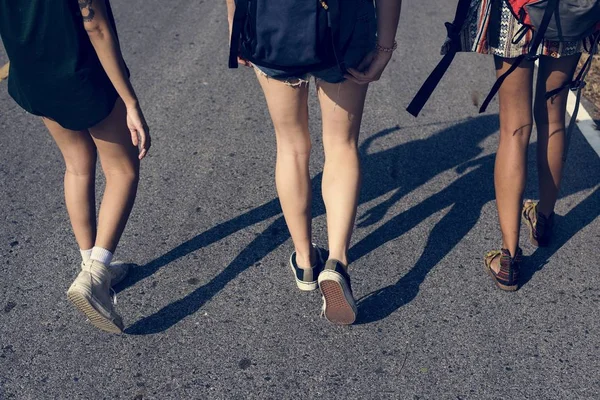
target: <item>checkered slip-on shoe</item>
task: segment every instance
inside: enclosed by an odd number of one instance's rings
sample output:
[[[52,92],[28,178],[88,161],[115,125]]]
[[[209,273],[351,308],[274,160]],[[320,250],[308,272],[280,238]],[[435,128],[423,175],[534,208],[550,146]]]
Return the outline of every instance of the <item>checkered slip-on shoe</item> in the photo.
[[[327,251],[314,245],[316,259],[315,261],[315,265],[308,269],[303,269],[298,266],[296,260],[296,253],[295,251],[291,254],[289,262],[292,271],[294,275],[297,286],[301,291],[312,291],[317,289],[318,285],[317,279],[323,268],[327,255]]]
[[[356,320],[357,310],[351,287],[351,281],[344,265],[339,260],[331,259],[326,262],[323,272],[319,275],[318,282],[320,288],[323,296],[323,313],[330,322],[340,325],[350,325]]]

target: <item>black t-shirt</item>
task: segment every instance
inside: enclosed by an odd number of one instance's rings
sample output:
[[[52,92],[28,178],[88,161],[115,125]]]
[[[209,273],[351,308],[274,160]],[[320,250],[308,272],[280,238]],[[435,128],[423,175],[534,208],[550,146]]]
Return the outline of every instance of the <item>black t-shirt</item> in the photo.
[[[100,63],[95,51],[85,30],[77,0],[0,0],[0,34],[10,62],[8,85],[8,92],[18,104],[28,112],[54,120],[67,129],[78,130],[86,129],[98,123],[108,116],[113,108],[118,95]],[[106,0],[108,17],[114,29],[115,25],[110,5]]]

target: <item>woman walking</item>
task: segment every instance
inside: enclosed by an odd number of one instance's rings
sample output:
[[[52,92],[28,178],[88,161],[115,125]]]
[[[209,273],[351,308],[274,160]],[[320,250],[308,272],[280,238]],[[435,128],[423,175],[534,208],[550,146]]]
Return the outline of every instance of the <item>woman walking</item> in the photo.
[[[351,288],[347,254],[354,225],[360,186],[360,165],[357,144],[368,83],[378,80],[396,48],[395,36],[398,24],[401,4],[400,0],[375,0],[375,10],[373,0],[300,2],[291,0],[270,3],[272,7],[264,5],[265,0],[253,1],[246,11],[247,1],[237,0],[238,11],[233,0],[227,0],[234,58],[240,41],[240,63],[254,68],[258,80],[263,90],[275,130],[277,153],[275,175],[277,189],[283,212],[294,246],[289,262],[298,288],[305,291],[315,290],[319,285],[323,296],[323,311],[328,320],[337,324],[353,324],[357,311]],[[308,97],[310,76],[315,78],[322,116],[323,143],[325,154],[325,163],[323,168],[322,191],[327,215],[328,251],[313,245],[311,222],[312,195],[309,168],[311,141],[308,129]],[[317,38],[316,49],[311,47],[315,42],[310,35],[324,26],[333,32]],[[279,18],[269,18],[267,14],[274,6]],[[321,63],[310,62],[306,59],[319,59]]]
[[[96,327],[109,332],[120,333],[124,327],[121,318],[114,309],[110,289],[127,274],[127,265],[120,263],[110,263],[134,203],[139,177],[139,162],[147,153],[150,146],[149,131],[135,93],[129,80],[129,74],[121,54],[112,13],[108,0],[30,0],[25,2],[18,0],[0,0],[0,34],[10,61],[8,88],[10,94],[21,107],[32,114],[40,116],[63,155],[66,167],[64,182],[65,202],[76,240],[82,256],[82,269],[68,291],[68,297]],[[106,179],[106,184],[97,220],[95,201],[95,171],[98,156]]]
[[[501,249],[491,251],[484,256],[485,267],[498,287],[504,290],[513,291],[518,289],[522,252],[519,246],[520,218],[525,223],[530,233],[529,238],[534,246],[547,246],[551,241],[554,224],[554,209],[558,196],[562,177],[566,139],[565,118],[568,88],[577,85],[573,78],[582,51],[592,51],[599,35],[594,33],[594,25],[600,20],[600,1],[555,2],[557,9],[551,22],[560,16],[563,22],[563,34],[569,34],[566,21],[576,17],[569,7],[577,10],[583,22],[571,24],[586,33],[560,39],[550,38],[551,25],[541,38],[540,46],[536,46],[535,32],[524,24],[523,18],[525,11],[536,12],[535,8],[528,8],[528,1],[473,0],[471,4],[473,15],[477,16],[465,30],[471,35],[472,48],[478,53],[493,54],[497,77],[505,78],[499,89],[500,115],[500,140],[495,162],[494,179],[498,212],[502,238]],[[534,120],[537,128],[537,167],[539,191],[539,201],[528,200],[522,203],[526,180],[527,152]],[[540,58],[534,94],[534,58],[525,56],[533,53]],[[540,10],[537,15],[542,16],[545,10]],[[545,7],[550,7],[553,2],[549,1]],[[505,76],[510,69],[515,70]]]

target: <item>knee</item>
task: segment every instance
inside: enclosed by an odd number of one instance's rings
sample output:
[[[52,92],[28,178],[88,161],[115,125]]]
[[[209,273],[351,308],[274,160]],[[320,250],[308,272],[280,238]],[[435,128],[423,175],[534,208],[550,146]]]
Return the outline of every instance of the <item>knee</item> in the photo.
[[[349,154],[358,153],[358,148],[357,137],[353,135],[330,135],[324,134],[323,139],[323,144],[326,155],[329,154],[342,153]]]
[[[95,155],[88,158],[76,159],[65,158],[66,174],[79,178],[87,178],[95,176],[96,159]]]
[[[532,122],[530,121],[521,124],[513,125],[509,126],[501,127],[500,132],[500,142],[501,144],[505,143],[513,145],[527,146],[529,142],[532,130]]]
[[[312,148],[310,137],[307,133],[300,132],[291,135],[289,131],[286,135],[277,133],[277,154],[281,156],[290,156],[296,158],[309,158]]]
[[[133,184],[139,182],[139,163],[137,160],[131,163],[120,163],[117,165],[112,165],[109,167],[104,167],[103,171],[107,181],[112,180],[117,180],[122,183]]]

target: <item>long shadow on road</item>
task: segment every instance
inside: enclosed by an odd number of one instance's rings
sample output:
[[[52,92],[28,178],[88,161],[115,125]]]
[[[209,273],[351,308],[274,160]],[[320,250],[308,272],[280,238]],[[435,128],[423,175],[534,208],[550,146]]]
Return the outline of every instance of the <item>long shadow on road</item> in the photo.
[[[445,215],[432,229],[422,254],[413,268],[396,283],[377,290],[364,297],[358,302],[359,314],[358,324],[370,323],[384,318],[414,299],[427,275],[460,241],[477,223],[483,206],[496,198],[492,182],[495,153],[466,163],[457,168],[458,172],[475,167],[475,169],[462,176],[447,187],[414,207],[394,217],[355,245],[351,250],[351,258],[359,258],[413,228],[429,216],[446,208],[451,207]],[[600,189],[596,189],[585,199],[563,217],[559,217],[557,229],[550,247],[537,249],[531,257],[526,256],[521,281],[522,285],[526,285],[536,272],[542,269],[550,256],[563,246],[568,240],[593,221],[600,213]],[[563,188],[563,196],[598,186],[600,176],[586,175],[580,172],[577,176],[568,176]],[[579,154],[583,154],[596,165],[588,165],[590,172],[600,170],[600,160],[592,153],[588,145],[583,149],[577,149]],[[529,154],[535,153],[535,144],[531,144]],[[529,182],[529,186],[535,186],[534,182]]]
[[[493,198],[491,179],[493,168],[493,155],[475,159],[482,151],[481,142],[499,129],[497,115],[486,115],[462,121],[427,138],[406,143],[375,153],[367,152],[374,141],[401,130],[397,126],[380,132],[366,139],[361,146],[363,181],[360,203],[365,203],[393,191],[390,198],[374,207],[360,218],[359,226],[368,226],[382,219],[395,203],[442,172],[455,168],[474,169],[454,182],[448,187],[409,210],[391,219],[350,249],[350,259],[355,260],[407,232],[437,211],[452,205],[450,210],[433,229],[421,258],[408,274],[396,284],[380,290],[359,303],[361,317],[360,324],[383,318],[416,296],[420,284],[428,273],[462,238],[476,224],[482,206]],[[273,251],[289,238],[284,219],[280,216],[236,256],[230,264],[209,282],[153,314],[138,321],[126,330],[130,334],[151,334],[164,331],[198,310],[241,273]],[[281,214],[278,199],[273,199],[257,208],[216,226],[189,240],[140,268],[120,289],[130,286],[154,273],[167,264],[250,226]],[[321,174],[312,179],[315,198],[319,198]],[[313,212],[314,216],[323,215],[324,208],[321,202],[316,202]]]
[[[535,273],[539,271],[548,263],[548,259],[558,251],[562,247],[577,233],[585,227],[592,223],[600,214],[600,188],[596,188],[590,195],[571,210],[565,216],[558,216],[555,233],[549,246],[544,248],[540,247],[535,250],[533,254],[525,259],[527,268],[524,269],[520,279],[523,285],[531,280]]]
[[[394,127],[377,133],[366,139],[360,146],[363,174],[363,187],[361,193],[360,203],[368,202],[392,191],[395,201],[419,187],[438,174],[472,159],[481,153],[480,142],[498,130],[498,118],[494,114],[468,119],[445,129],[426,139],[409,142],[380,152],[370,153],[370,148],[376,140],[401,131],[401,127]],[[221,272],[210,281],[179,300],[172,303],[155,313],[138,321],[126,330],[131,334],[150,334],[164,331],[186,317],[194,313],[248,267],[258,262],[289,238],[283,217],[279,217],[256,238]],[[278,199],[273,199],[265,204],[210,229],[187,241],[147,264],[136,269],[135,273],[119,288],[122,290],[151,275],[169,263],[222,239],[236,232],[281,214]],[[372,211],[361,222],[362,227],[379,221],[393,204],[390,200]],[[320,173],[313,180],[314,197],[319,199]],[[313,215],[323,215],[324,208],[321,202],[316,202]],[[366,253],[352,249],[351,254],[355,258]],[[428,213],[424,212],[413,216],[420,220]]]

